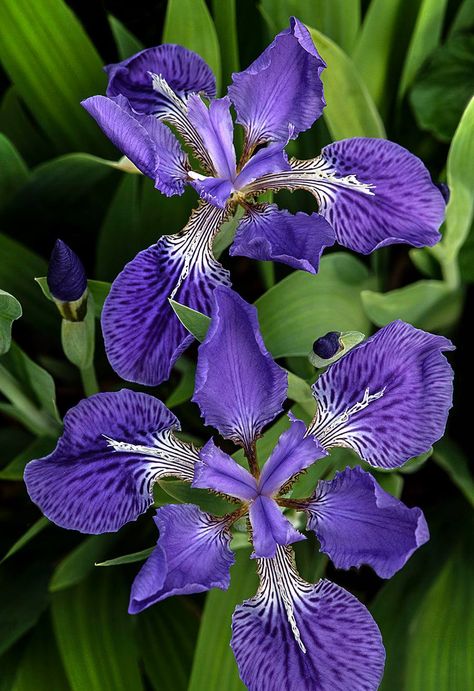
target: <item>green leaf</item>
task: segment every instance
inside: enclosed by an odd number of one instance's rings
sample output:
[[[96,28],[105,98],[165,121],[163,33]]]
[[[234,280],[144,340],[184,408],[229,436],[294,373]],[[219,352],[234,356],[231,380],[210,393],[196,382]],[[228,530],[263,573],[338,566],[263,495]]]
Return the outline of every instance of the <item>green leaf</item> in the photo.
[[[11,342],[11,331],[13,322],[21,317],[22,313],[21,303],[12,295],[0,289],[0,355],[2,355],[9,350]]]
[[[447,0],[423,0],[421,4],[405,61],[401,79],[399,85],[398,97],[402,98],[408,88],[411,84],[417,72],[428,57],[437,47],[439,43],[442,31],[444,18],[447,4]]]
[[[0,560],[0,564],[4,562],[23,548],[27,544],[46,527],[49,523],[48,519],[44,517],[41,517],[16,541],[8,551],[4,557]]]
[[[168,0],[162,42],[179,44],[198,53],[208,64],[215,74],[218,91],[221,77],[221,66],[219,46],[215,27],[204,0]]]
[[[123,60],[141,51],[144,47],[142,43],[124,26],[122,22],[112,15],[109,15],[109,22],[117,47],[120,60]]]
[[[83,321],[77,321],[75,322],[63,319],[61,323],[61,339],[63,350],[69,361],[81,369],[88,369],[92,364],[94,355],[95,343],[95,311],[93,301],[93,297],[89,295],[86,315]]]
[[[105,534],[103,535],[95,535],[88,537],[63,559],[56,568],[49,585],[50,592],[56,592],[76,585],[83,581],[94,569],[96,562],[102,559],[119,537],[115,534]]]
[[[29,173],[26,165],[21,156],[13,145],[6,136],[0,133],[0,159],[2,162],[0,169],[0,209],[3,209],[8,203],[17,190],[21,188],[28,178]]]
[[[322,76],[327,104],[323,112],[327,125],[334,140],[360,136],[385,138],[384,126],[373,100],[354,63],[337,44],[315,29],[310,28],[311,35],[319,52],[328,65],[327,69],[323,71]]]
[[[69,687],[59,653],[48,618],[43,617],[29,640],[21,660],[16,677],[9,691],[56,691],[68,691]]]
[[[170,304],[177,317],[186,329],[201,343],[205,338],[210,324],[211,318],[193,309],[179,303],[171,299],[169,299]]]
[[[322,258],[318,275],[313,275],[306,272],[296,271],[277,284],[256,301],[261,329],[266,346],[275,358],[286,356],[307,356],[315,339],[331,331],[358,331],[369,334],[370,330],[370,323],[365,314],[360,297],[360,291],[371,286],[368,270],[361,262],[347,253],[336,252]]]
[[[104,302],[110,290],[111,284],[107,282],[88,279],[88,288],[90,293],[93,298],[93,308],[96,318],[100,318]],[[53,301],[47,282],[46,276],[41,276],[34,279],[39,286],[43,294],[48,300]]]
[[[141,691],[143,687],[141,680],[137,652],[133,636],[133,622],[127,613],[129,590],[118,572],[110,573],[106,570],[94,571],[93,576],[73,587],[53,594],[52,599],[53,622],[56,638],[68,680],[73,691]]]
[[[227,591],[213,590],[208,594],[199,632],[190,683],[187,691],[244,691],[245,687],[239,678],[236,662],[229,644],[231,635],[231,619],[236,605],[255,594],[257,586],[256,565],[254,560],[250,560],[250,550],[239,550],[236,554],[236,563],[231,569],[231,585]]]
[[[195,380],[195,365],[189,360],[185,358],[180,358],[175,365],[175,369],[179,370],[182,374],[180,381],[178,385],[166,400],[165,403],[168,408],[173,408],[189,400],[193,395]]]
[[[310,417],[314,416],[316,409],[316,405],[315,400],[312,394],[311,387],[306,381],[289,371],[288,374],[288,389],[287,396],[294,401],[299,403],[307,412]]]
[[[462,295],[460,291],[453,291],[445,282],[433,280],[420,280],[420,281],[386,293],[379,293],[371,291],[363,291],[361,295],[364,308],[371,321],[378,326],[383,326],[396,319],[402,319],[419,328],[430,331],[444,330],[453,325],[459,317],[462,309]]]
[[[105,92],[106,80],[102,68],[102,61],[74,14],[62,0],[36,0],[33,4],[27,0],[3,0],[0,6],[0,59],[6,71],[32,113],[48,136],[55,149],[59,151],[90,149],[98,151],[110,151],[111,147],[94,122],[80,106],[80,101],[88,96]]]
[[[21,156],[32,165],[48,158],[51,154],[51,148],[47,139],[32,119],[24,105],[14,85],[10,85],[6,90],[0,105],[0,130],[7,136],[17,149]]]
[[[453,135],[463,112],[471,98],[474,88],[474,36],[462,34],[453,37],[435,51],[426,66],[419,74],[411,91],[410,98],[417,122],[421,129],[427,130],[440,140],[449,142]]]
[[[194,606],[193,600],[183,597],[179,597],[160,602],[138,615],[138,640],[140,652],[147,676],[156,691],[175,691],[187,688],[199,625],[199,612]]]
[[[448,438],[444,438],[435,445],[433,452],[433,458],[438,465],[443,468],[453,482],[461,491],[474,508],[474,478],[470,470],[470,465],[469,461],[457,444]]]
[[[51,437],[37,437],[32,443],[27,446],[7,465],[0,471],[0,480],[22,481],[25,467],[30,460],[40,458],[49,454],[54,448],[56,444],[56,439]]]
[[[100,567],[104,567],[115,566],[138,562],[143,561],[151,554],[155,547],[151,547],[140,551],[121,556],[101,562],[96,563],[95,566]]]
[[[471,30],[474,25],[474,0],[464,0],[459,7],[456,15],[449,29],[449,36],[453,35],[456,33]]]
[[[222,79],[224,84],[230,83],[231,79],[231,73],[239,71],[239,58],[236,13],[236,0],[227,0],[223,3],[222,0],[212,0],[212,8],[215,26],[219,42],[222,67]]]

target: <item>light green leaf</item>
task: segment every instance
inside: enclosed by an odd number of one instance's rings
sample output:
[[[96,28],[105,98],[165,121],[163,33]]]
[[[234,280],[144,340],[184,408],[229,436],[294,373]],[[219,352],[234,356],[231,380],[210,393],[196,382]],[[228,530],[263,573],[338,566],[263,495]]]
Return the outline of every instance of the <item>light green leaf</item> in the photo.
[[[469,461],[457,444],[448,438],[444,438],[436,444],[433,453],[433,458],[438,465],[443,468],[455,485],[459,488],[474,508],[474,478],[470,469],[470,465]]]
[[[211,318],[193,309],[179,303],[169,298],[169,302],[173,310],[180,321],[185,327],[197,340],[201,342],[205,339],[210,324]]]
[[[123,60],[141,51],[144,47],[142,43],[124,26],[122,22],[112,15],[109,15],[109,22],[117,47],[120,60]]]
[[[3,0],[0,4],[0,59],[6,71],[32,113],[48,136],[55,149],[59,151],[90,149],[98,151],[110,151],[111,147],[94,122],[80,106],[80,101],[89,96],[105,91],[106,79],[102,69],[102,61],[74,14],[63,0],[37,0],[33,3],[28,0]]]
[[[69,691],[69,687],[62,664],[49,620],[43,616],[28,642],[18,668],[18,672],[9,691],[56,691]]]
[[[8,203],[10,199],[22,186],[28,178],[29,173],[26,165],[18,151],[5,135],[0,133],[0,159],[2,163],[0,167],[0,209],[3,209]]]
[[[52,607],[53,623],[57,642],[68,679],[73,691],[142,691],[142,685],[138,661],[138,655],[133,636],[133,621],[127,613],[129,590],[117,571],[111,573],[106,570],[96,570],[92,576],[75,587],[54,593],[52,597]]]
[[[92,572],[97,561],[102,559],[109,549],[117,540],[117,535],[113,534],[107,534],[103,535],[95,535],[88,537],[62,560],[56,568],[51,579],[49,587],[50,592],[57,592],[78,584],[82,581]]]
[[[462,307],[462,295],[460,291],[453,291],[445,282],[433,280],[421,280],[403,287],[386,293],[379,293],[371,291],[363,291],[361,295],[364,308],[371,321],[378,326],[383,326],[396,319],[401,319],[410,323],[419,328],[430,331],[444,330],[454,324],[459,317]]]
[[[323,112],[328,127],[334,140],[360,136],[385,138],[384,126],[373,100],[354,63],[343,51],[338,45],[315,29],[310,28],[310,32],[318,50],[328,66],[323,72],[322,76],[327,104]]]
[[[27,544],[49,524],[48,518],[41,517],[16,541],[8,551],[4,557],[0,560],[0,564],[4,562],[23,548]]]
[[[306,272],[296,271],[277,284],[256,301],[261,329],[266,346],[275,358],[286,356],[307,356],[315,339],[331,331],[358,331],[369,334],[370,330],[370,323],[364,312],[360,296],[360,291],[371,286],[368,270],[361,262],[347,253],[336,252],[322,258],[318,275],[313,275]]]
[[[221,66],[219,46],[215,27],[204,0],[168,0],[162,42],[179,44],[198,53],[208,64],[213,71],[216,78],[217,87],[219,91],[221,73]]]
[[[16,298],[10,294],[0,289],[0,355],[2,355],[8,351],[11,343],[11,331],[13,322],[21,317],[22,313],[22,309],[20,304]]]
[[[236,605],[255,594],[257,586],[256,566],[255,561],[250,559],[250,550],[241,549],[236,554],[236,563],[231,569],[231,587],[226,591],[214,590],[209,593],[207,597],[198,638],[191,677],[188,691],[244,691],[245,687],[240,680],[235,659],[229,644],[231,635],[231,623],[232,615]]]
[[[103,567],[116,566],[143,561],[151,554],[155,547],[151,547],[140,551],[121,556],[101,562],[96,563],[95,566],[99,567]]]

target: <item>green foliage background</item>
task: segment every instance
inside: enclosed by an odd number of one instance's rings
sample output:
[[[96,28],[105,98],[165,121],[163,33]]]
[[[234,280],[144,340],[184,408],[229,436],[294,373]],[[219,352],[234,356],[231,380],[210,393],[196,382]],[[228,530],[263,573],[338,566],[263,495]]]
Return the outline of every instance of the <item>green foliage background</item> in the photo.
[[[85,394],[78,370],[63,357],[59,315],[34,278],[45,276],[48,256],[57,236],[65,240],[84,259],[98,318],[109,283],[138,250],[183,227],[195,200],[192,191],[179,198],[163,199],[148,179],[121,170],[118,154],[78,103],[87,96],[106,91],[102,66],[162,41],[180,43],[200,53],[214,69],[223,94],[232,72],[247,65],[294,14],[310,26],[317,46],[329,66],[323,76],[328,105],[320,122],[291,145],[291,154],[311,158],[329,141],[354,136],[388,137],[412,150],[426,162],[435,180],[447,181],[452,191],[441,243],[432,249],[412,250],[398,246],[380,251],[367,260],[337,249],[325,254],[318,276],[221,254],[221,259],[232,271],[235,289],[257,305],[266,345],[291,373],[289,395],[301,416],[312,415],[308,384],[313,372],[305,357],[315,339],[329,330],[355,330],[367,333],[397,317],[453,338],[459,348],[452,359],[457,374],[455,404],[447,436],[428,454],[395,471],[375,474],[386,489],[425,510],[433,537],[390,582],[383,582],[368,569],[346,573],[336,571],[310,542],[296,546],[299,566],[304,577],[315,581],[323,572],[352,591],[370,607],[381,628],[388,651],[383,691],[465,691],[474,688],[474,481],[471,472],[470,414],[472,359],[470,320],[474,274],[474,102],[474,0],[212,0],[185,0],[85,3],[60,0],[0,0],[0,558],[0,691],[233,691],[242,688],[229,646],[230,620],[235,604],[255,593],[256,577],[246,542],[239,543],[230,591],[168,600],[133,618],[126,613],[130,581],[157,538],[147,516],[114,535],[86,537],[54,527],[30,504],[21,478],[26,461],[50,452],[61,430],[61,416]],[[197,441],[206,438],[196,406],[189,402],[193,387],[195,355],[191,349],[176,364],[171,380],[153,392],[171,406]],[[337,450],[302,480],[312,483],[357,460],[347,451]],[[95,362],[101,391],[123,386],[105,359],[101,335],[97,332]],[[156,503],[187,501],[190,490],[177,482],[164,482],[156,490]],[[303,195],[280,193],[279,200],[292,210],[312,210],[312,200]],[[265,457],[285,422],[279,420],[259,442]],[[215,248],[223,252],[234,229],[231,222]]]

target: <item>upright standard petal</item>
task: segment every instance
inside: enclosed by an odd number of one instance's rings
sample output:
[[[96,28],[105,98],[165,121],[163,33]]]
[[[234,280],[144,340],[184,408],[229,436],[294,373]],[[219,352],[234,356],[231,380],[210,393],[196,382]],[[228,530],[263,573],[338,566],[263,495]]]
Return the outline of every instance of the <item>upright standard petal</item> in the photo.
[[[178,141],[167,126],[151,115],[139,115],[133,112],[126,98],[119,96],[112,98],[101,96],[94,96],[83,101],[82,105],[96,121],[115,146],[131,160],[141,172],[154,180],[156,188],[167,196],[183,193],[188,174],[188,167],[186,154],[182,150]]]
[[[372,475],[357,467],[336,474],[332,481],[320,481],[313,497],[305,506],[309,516],[307,528],[315,532],[321,544],[321,550],[329,556],[337,568],[359,567],[363,564],[369,564],[381,578],[389,578],[403,566],[416,549],[429,540],[429,531],[422,511],[418,508],[409,508],[382,489]]]
[[[309,429],[317,437],[324,447],[345,446],[352,448],[365,460],[375,467],[392,468],[401,465],[410,458],[425,452],[443,435],[448,413],[452,403],[452,369],[441,352],[455,348],[448,339],[425,332],[401,321],[394,321],[332,365],[321,375],[313,386],[313,392],[318,404],[315,418]]]
[[[199,406],[206,425],[214,426],[225,437],[249,449],[262,430],[282,409],[282,404],[286,397],[287,375],[273,360],[265,347],[259,329],[256,310],[230,289],[220,287],[215,290],[211,324],[205,340],[199,349],[195,391],[193,399]]]
[[[199,96],[195,95],[188,98],[188,116],[190,121],[194,126],[211,158],[216,176],[230,180],[234,180],[236,173],[236,158],[233,140],[233,124],[230,112],[230,102],[228,97],[212,100],[208,108]]]
[[[190,94],[201,92],[210,98],[215,96],[216,90],[215,78],[209,66],[199,55],[179,45],[163,44],[159,46],[146,49],[119,63],[108,65],[105,69],[109,78],[107,96],[113,96],[123,95],[129,100],[134,110],[141,113],[163,115],[169,107],[169,101],[163,93],[154,89],[151,74],[160,75],[179,98],[186,99]]]
[[[208,489],[231,496],[244,501],[253,499],[257,493],[257,486],[255,478],[244,468],[233,459],[215,445],[211,438],[199,452],[199,460],[195,466],[194,479],[192,485],[194,487]]]
[[[233,617],[231,645],[237,661],[241,678],[250,691],[273,691],[278,688],[287,691],[376,691],[382,678],[385,655],[380,633],[368,610],[343,588],[324,580],[314,585],[306,582],[296,572],[291,550],[279,547],[275,559],[263,559],[259,561],[260,587],[256,596],[236,608]]]
[[[137,613],[151,605],[172,595],[198,593],[216,587],[227,590],[230,583],[230,568],[234,562],[234,555],[230,548],[231,535],[224,521],[209,515],[192,504],[166,506],[157,510],[155,522],[161,534],[156,547],[136,577],[132,586],[129,613]]]
[[[290,160],[292,172],[269,174],[251,184],[248,192],[272,189],[305,189],[314,195],[319,205],[319,211],[333,227],[338,243],[365,255],[385,245],[405,243],[418,247],[434,245],[440,238],[439,228],[444,218],[445,201],[437,186],[433,184],[429,173],[422,161],[399,145],[382,139],[356,138],[338,141],[324,148],[320,156],[308,161]]]
[[[305,270],[312,273],[317,273],[321,255],[325,247],[330,246],[334,243],[334,231],[328,222],[320,215],[316,213],[308,214],[301,212],[293,214],[285,210],[279,210],[277,206],[272,203],[250,207],[239,223],[229,254],[244,256],[260,260],[272,260],[284,263],[296,269]]]
[[[259,490],[261,494],[270,496],[276,493],[292,478],[317,460],[327,455],[327,451],[322,447],[318,440],[310,435],[306,436],[307,431],[306,426],[301,420],[294,420],[289,428],[283,432],[269,458],[264,464],[259,481]]]
[[[64,431],[54,451],[46,457],[32,461],[25,467],[25,481],[30,497],[50,520],[62,527],[93,534],[116,531],[124,524],[135,519],[153,503],[152,485],[158,477],[173,476],[192,481],[195,462],[198,458],[197,450],[173,437],[173,429],[180,429],[178,419],[157,399],[146,394],[124,389],[118,392],[97,394],[82,401],[68,412],[64,419]]]
[[[255,61],[245,70],[232,76],[233,82],[228,91],[237,113],[237,121],[245,127],[247,143],[251,147],[263,142],[287,138],[289,126],[292,126],[291,138],[296,138],[299,133],[309,128],[319,118],[325,105],[323,94],[323,87],[320,75],[326,64],[319,55],[308,31],[304,25],[293,17],[287,30],[282,31]]]
[[[254,547],[254,551],[252,556],[262,558],[271,558],[275,556],[278,546],[283,546],[291,544],[295,542],[304,540],[307,538],[294,528],[290,521],[283,515],[280,509],[274,500],[268,496],[260,495],[251,503],[249,511],[249,516],[252,528],[252,540]]]
[[[149,385],[157,385],[169,377],[172,366],[179,356],[192,342],[193,338],[174,314],[168,300],[170,296],[177,301],[201,312],[210,313],[212,292],[218,284],[230,285],[229,274],[212,256],[212,240],[226,217],[225,212],[211,205],[203,203],[193,214],[182,234],[164,236],[154,245],[138,254],[124,269],[114,281],[102,313],[102,326],[107,354],[112,366],[121,377],[127,380]]]

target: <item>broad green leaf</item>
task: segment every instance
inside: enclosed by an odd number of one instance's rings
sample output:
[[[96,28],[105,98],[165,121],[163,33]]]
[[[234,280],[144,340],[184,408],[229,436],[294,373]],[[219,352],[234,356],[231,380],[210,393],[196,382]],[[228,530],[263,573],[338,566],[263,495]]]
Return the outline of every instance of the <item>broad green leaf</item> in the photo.
[[[123,60],[140,51],[144,48],[143,44],[124,26],[122,22],[112,15],[109,15],[109,22],[117,47],[120,60]]]
[[[143,561],[151,554],[155,547],[151,547],[140,551],[124,555],[104,561],[95,563],[95,566],[100,567],[117,566],[132,563]]]
[[[433,457],[436,462],[449,476],[453,482],[461,491],[474,508],[474,477],[470,469],[470,465],[469,461],[457,444],[448,438],[444,438],[436,444],[433,453]]]
[[[147,676],[153,688],[157,691],[186,691],[199,627],[199,611],[195,606],[193,600],[185,597],[169,599],[159,603],[139,614],[137,630],[140,655],[144,665]]]
[[[256,301],[261,329],[266,346],[275,358],[287,356],[307,356],[315,339],[331,331],[358,331],[369,334],[370,330],[370,323],[364,312],[360,296],[360,291],[371,286],[368,270],[361,262],[347,253],[336,252],[322,258],[318,275],[313,275],[306,272],[296,271],[277,284]]]
[[[169,299],[170,304],[176,315],[183,325],[197,340],[201,342],[205,339],[210,324],[211,318],[193,309],[179,303],[171,299]]]
[[[2,163],[0,167],[0,209],[6,206],[11,198],[16,192],[25,183],[28,178],[29,172],[25,163],[15,147],[6,136],[0,133],[0,159]]]
[[[143,687],[141,680],[138,659],[138,655],[133,636],[134,622],[127,613],[129,591],[118,571],[98,570],[91,577],[72,588],[52,594],[52,611],[55,634],[66,674],[73,691],[141,691]]]
[[[102,560],[105,555],[113,544],[117,541],[117,535],[103,534],[105,535],[95,535],[88,537],[62,560],[56,568],[49,585],[50,592],[56,592],[77,585],[82,581],[92,572],[97,561]]]
[[[430,331],[443,330],[453,325],[459,317],[462,309],[462,295],[460,291],[453,291],[444,281],[426,280],[419,281],[386,293],[379,293],[372,291],[363,291],[361,295],[363,305],[366,312],[371,321],[378,326],[383,326],[396,319],[401,319],[410,323],[419,328]]]
[[[474,89],[474,36],[467,34],[461,34],[453,37],[435,51],[426,65],[417,76],[410,94],[410,100],[419,127],[430,132],[438,139],[449,142],[452,138],[463,112],[472,96]]]
[[[474,0],[463,0],[451,25],[449,31],[449,37],[456,33],[471,30],[474,25]]]
[[[11,342],[11,331],[13,322],[21,317],[22,313],[21,305],[14,296],[0,289],[0,355],[2,355],[9,350]]]
[[[287,396],[294,401],[299,403],[307,412],[308,415],[312,417],[316,411],[316,405],[314,397],[312,395],[311,386],[306,381],[289,371],[288,374],[288,387]]]
[[[49,619],[45,616],[39,622],[27,644],[19,666],[18,671],[10,691],[48,691],[69,691],[69,686],[54,637]]]
[[[407,89],[411,84],[417,72],[430,54],[435,50],[439,43],[443,26],[443,22],[447,4],[447,0],[422,0],[415,26],[411,39],[399,86],[398,97],[402,98]]]
[[[31,460],[43,457],[49,454],[54,448],[56,444],[56,440],[51,437],[37,437],[32,443],[27,446],[17,455],[12,459],[10,463],[0,470],[0,480],[22,481],[23,475],[26,464]]]
[[[47,134],[56,151],[91,149],[100,152],[110,151],[111,147],[94,122],[79,104],[82,99],[105,91],[106,79],[102,69],[102,61],[74,14],[63,0],[37,0],[33,3],[28,0],[3,0],[0,4],[0,60],[31,112]]]
[[[49,523],[48,519],[44,517],[41,517],[16,541],[8,551],[4,557],[0,560],[0,564],[4,562],[18,552],[46,527]]]
[[[244,691],[245,687],[239,678],[236,662],[229,644],[231,636],[231,619],[236,605],[255,594],[257,586],[256,565],[254,560],[250,560],[250,550],[239,550],[236,554],[236,563],[231,569],[231,585],[227,591],[213,590],[208,594],[199,632],[190,683],[187,691]]]
[[[221,64],[219,46],[215,27],[208,9],[204,0],[168,0],[162,42],[179,44],[198,53],[208,64],[213,71],[216,78],[217,87],[219,91],[221,72]]]
[[[236,15],[236,0],[227,0],[223,3],[222,0],[212,0],[212,9],[215,26],[219,42],[220,50],[222,73],[222,80],[224,86],[230,83],[231,79],[231,73],[239,71],[239,58]]]
[[[30,165],[34,165],[48,158],[51,154],[51,146],[43,132],[41,132],[27,111],[15,86],[11,85],[5,90],[0,106],[0,131],[9,138],[20,154]]]
[[[385,138],[384,126],[373,100],[354,63],[336,43],[315,29],[311,28],[310,32],[318,50],[328,66],[323,72],[322,76],[327,104],[323,112],[328,127],[334,140],[360,136]]]

